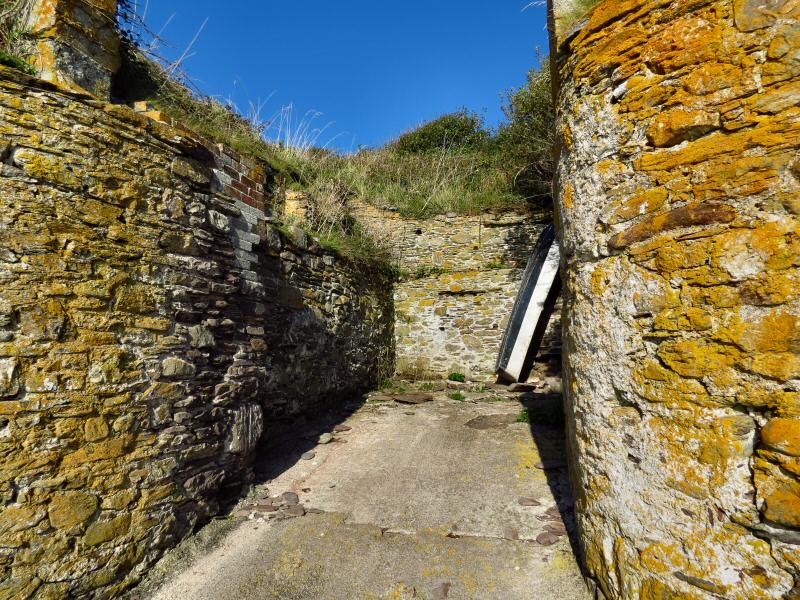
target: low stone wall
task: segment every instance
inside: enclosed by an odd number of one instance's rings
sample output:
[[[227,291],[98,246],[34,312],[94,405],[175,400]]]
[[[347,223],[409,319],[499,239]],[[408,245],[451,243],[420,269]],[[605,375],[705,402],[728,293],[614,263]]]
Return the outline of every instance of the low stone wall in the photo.
[[[365,391],[392,369],[393,314],[390,279],[383,272],[356,267],[325,251],[297,229],[284,236],[259,207],[224,193],[222,154],[180,131],[119,106],[112,106],[0,67],[0,125],[4,133],[0,151],[0,577],[0,598],[112,597],[138,578],[154,561],[243,488],[262,430],[273,421]]]
[[[566,282],[564,351],[569,432],[581,535],[588,569],[607,598],[741,598],[800,598],[800,169],[800,19],[798,2],[755,0],[681,2],[600,0],[587,21],[557,31],[554,57],[559,77],[557,215],[563,248]],[[556,20],[572,3],[555,1]]]
[[[369,227],[377,239],[390,240],[396,262],[400,269],[410,275],[423,275],[435,269],[449,272],[482,271],[504,268],[525,268],[532,248],[541,232],[553,216],[548,212],[510,211],[490,211],[476,216],[451,214],[438,216],[428,219],[415,219],[403,218],[397,212],[383,210],[361,203],[352,203],[351,210],[355,218]]]
[[[519,290],[522,273],[519,269],[503,269],[488,271],[464,271],[411,280],[399,283],[395,292],[397,355],[397,373],[419,377],[432,376],[446,376],[451,373],[461,373],[473,378],[485,378],[493,372],[505,328]]]
[[[406,219],[393,212],[381,210],[360,203],[353,206],[353,215],[379,238],[387,239],[402,273],[401,280],[395,288],[397,370],[400,375],[414,377],[439,377],[460,372],[474,379],[485,379],[493,374],[503,334],[518,292],[523,272],[536,241],[550,218],[550,214],[519,211],[485,213],[479,216],[445,215],[423,220]],[[551,324],[543,354],[556,356],[560,351],[560,323],[556,316]]]

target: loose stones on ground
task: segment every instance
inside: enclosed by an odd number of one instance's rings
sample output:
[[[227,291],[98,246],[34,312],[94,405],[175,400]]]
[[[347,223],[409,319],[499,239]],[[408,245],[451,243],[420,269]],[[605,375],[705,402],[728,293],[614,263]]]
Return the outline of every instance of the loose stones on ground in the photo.
[[[307,508],[300,502],[299,494],[289,491],[280,495],[272,497],[268,496],[260,500],[235,512],[235,516],[244,517],[260,522],[264,522],[264,515],[268,519],[284,519],[301,517],[307,514],[318,514],[323,512],[317,509]]]

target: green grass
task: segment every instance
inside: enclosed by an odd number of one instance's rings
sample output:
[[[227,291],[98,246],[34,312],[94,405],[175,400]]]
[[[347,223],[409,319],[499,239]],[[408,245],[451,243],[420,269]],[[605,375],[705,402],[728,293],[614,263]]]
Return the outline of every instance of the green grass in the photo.
[[[18,56],[7,53],[6,51],[0,50],[0,64],[22,71],[31,75],[35,75],[36,71],[28,62]]]
[[[466,397],[463,393],[457,391],[452,393],[448,394],[448,397],[453,400],[458,401],[463,401],[467,398]]]
[[[445,115],[410,131],[380,148],[365,149],[348,156],[317,147],[321,130],[306,122],[293,127],[291,114],[281,110],[275,132],[275,118],[262,120],[257,110],[247,119],[230,106],[193,90],[174,71],[144,56],[128,36],[124,45],[123,66],[115,80],[114,96],[130,103],[143,100],[205,138],[225,144],[272,167],[277,195],[288,189],[306,192],[310,207],[302,225],[327,249],[358,262],[378,264],[391,271],[395,261],[392,233],[372,226],[367,229],[354,220],[349,207],[351,199],[358,199],[410,218],[422,219],[448,213],[479,215],[489,210],[514,209],[548,204],[552,168],[553,116],[547,63],[529,73],[527,85],[506,94],[504,110],[508,121],[495,129],[486,128],[482,118],[466,111]],[[433,267],[416,272],[417,278],[442,272]]]
[[[449,374],[448,379],[449,381],[465,383],[466,381],[466,376],[461,373],[456,372]]]
[[[525,207],[526,197],[515,192],[513,188],[513,174],[501,168],[497,158],[484,152],[472,149],[442,148],[438,152],[419,154],[402,154],[389,145],[383,148],[363,150],[353,155],[312,155],[297,169],[312,194],[323,185],[336,188],[342,195],[361,199],[379,208],[396,211],[403,217],[422,219],[445,213],[468,214],[477,215],[489,209]]]
[[[517,422],[531,423],[556,428],[561,428],[565,426],[565,418],[560,406],[551,403],[546,405],[529,407],[522,410],[517,419]]]
[[[432,266],[420,265],[415,271],[413,275],[414,279],[423,279],[428,277],[441,275],[449,272],[445,269],[437,266]]]
[[[0,64],[34,75],[36,71],[29,62],[35,51],[35,41],[26,27],[26,19],[32,0],[0,0]]]
[[[381,383],[380,390],[383,391],[391,391],[401,393],[407,392],[410,388],[407,382],[395,379],[388,379]]]

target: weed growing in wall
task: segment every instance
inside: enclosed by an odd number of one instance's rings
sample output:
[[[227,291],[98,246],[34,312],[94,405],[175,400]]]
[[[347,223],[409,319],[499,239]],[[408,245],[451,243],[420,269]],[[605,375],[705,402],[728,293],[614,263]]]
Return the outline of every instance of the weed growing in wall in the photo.
[[[30,32],[27,25],[27,21],[33,0],[0,0],[0,64],[20,70],[33,75],[35,71],[30,63],[35,49],[35,39]]]

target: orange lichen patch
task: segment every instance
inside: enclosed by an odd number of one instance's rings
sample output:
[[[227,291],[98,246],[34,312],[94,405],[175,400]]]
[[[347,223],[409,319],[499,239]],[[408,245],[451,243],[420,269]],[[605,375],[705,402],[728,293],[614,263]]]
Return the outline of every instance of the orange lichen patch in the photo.
[[[734,0],[734,17],[736,25],[740,30],[747,32],[753,31],[767,27],[775,23],[778,17],[782,15],[790,15],[800,13],[796,6],[793,11],[792,3],[785,0]]]
[[[712,248],[712,242],[705,240],[700,241],[678,242],[669,243],[658,249],[655,259],[655,264],[658,270],[665,273],[702,266],[709,262]]]
[[[642,582],[639,596],[640,600],[703,600],[707,597],[698,593],[694,593],[676,589],[659,580],[652,578],[648,578]]]
[[[740,305],[742,300],[739,290],[735,286],[727,285],[719,285],[715,286],[705,287],[686,286],[684,292],[685,296],[692,306],[709,306],[717,308],[728,308]]]
[[[675,94],[678,88],[670,83],[659,84],[661,78],[636,76],[630,79],[627,84],[628,91],[619,105],[619,112],[624,113],[635,113],[639,116],[646,117],[658,112],[660,108]]]
[[[800,417],[800,392],[792,392],[759,385],[745,385],[742,392],[737,398],[737,403],[742,405],[770,409],[775,417],[788,418]]]
[[[752,229],[732,229],[717,236],[711,262],[713,267],[725,270],[737,279],[763,278],[765,273],[788,269],[800,263],[800,238],[794,234],[794,224],[775,221],[765,223]]]
[[[585,80],[589,85],[604,78],[603,72],[621,66],[626,62],[626,55],[630,52],[637,52],[647,41],[648,37],[647,32],[640,26],[631,26],[623,31],[604,36],[592,49],[591,53],[587,55],[585,60],[576,65],[573,75],[577,81]]]
[[[791,527],[800,527],[800,483],[796,481],[782,480],[775,485],[769,492],[764,495],[765,508],[764,509],[764,516],[771,521],[783,525]]]
[[[647,131],[647,137],[650,144],[656,147],[666,147],[673,146],[685,141],[695,139],[719,127],[720,123],[720,115],[700,110],[688,110],[678,109],[658,116],[653,124]]]
[[[640,561],[650,572],[663,574],[670,573],[676,568],[682,568],[687,566],[688,561],[686,556],[679,545],[674,543],[655,543],[646,547],[640,551]]]
[[[698,200],[711,200],[723,198],[751,196],[762,193],[776,187],[780,183],[779,170],[784,166],[779,158],[772,156],[750,156],[737,159],[727,163],[707,165],[705,176],[705,181],[694,186],[694,194]]]
[[[717,133],[694,141],[679,149],[663,150],[644,154],[636,162],[636,168],[645,171],[669,171],[681,167],[686,167],[713,159],[720,162],[722,157],[728,155],[738,157],[748,150],[760,147],[767,148],[785,144],[787,139],[795,139],[800,133],[800,123],[789,123],[768,122],[755,128],[722,135]]]
[[[672,331],[704,331],[710,329],[713,323],[712,314],[697,308],[687,307],[673,309],[664,311],[657,316],[654,323],[655,330]]]
[[[769,270],[780,270],[800,265],[800,238],[797,234],[798,222],[788,223],[772,222],[752,230],[749,241],[752,249],[767,257],[765,265]]]
[[[704,19],[695,17],[685,17],[672,22],[649,40],[642,51],[642,57],[653,72],[660,74],[668,74],[689,65],[715,61],[729,50],[732,44],[726,43],[724,29]]]
[[[649,214],[658,210],[664,206],[667,200],[669,195],[666,189],[662,188],[653,188],[635,195],[613,204],[606,209],[612,214],[607,220],[608,224],[615,225],[630,220],[638,216]]]
[[[700,66],[682,80],[684,88],[687,92],[696,95],[705,95],[713,93],[740,85],[743,80],[744,76],[743,70],[738,66],[725,63],[707,63]]]
[[[683,378],[673,371],[663,367],[656,359],[648,359],[639,367],[634,370],[632,374],[636,392],[648,401],[671,406],[680,406],[684,409],[690,405],[703,405],[715,404],[705,387],[698,380]]]
[[[564,186],[563,191],[562,201],[565,208],[570,209],[574,206],[575,198],[575,189],[574,185],[568,183]]]
[[[700,500],[705,500],[709,497],[710,493],[707,477],[696,467],[687,465],[685,453],[674,458],[684,463],[682,469],[674,476],[670,476],[666,477],[666,484],[670,487],[690,497]]]
[[[741,351],[733,347],[715,343],[705,340],[690,339],[663,343],[658,351],[658,355],[668,367],[683,377],[700,378],[720,370],[726,367],[733,367],[742,356]]]
[[[730,223],[737,217],[737,211],[729,205],[718,203],[693,203],[652,217],[633,226],[627,230],[611,238],[608,243],[611,248],[620,249],[635,243],[640,242],[666,231],[683,227],[706,225],[714,223]]]
[[[769,448],[792,456],[800,457],[800,419],[779,418],[775,418],[770,420],[767,424],[761,431],[761,440],[764,445]]]
[[[598,264],[591,274],[591,282],[590,287],[593,295],[598,298],[601,298],[609,286],[611,274],[611,270],[606,265]]]
[[[732,460],[739,460],[748,459],[752,452],[752,435],[755,429],[755,423],[750,417],[743,415],[720,419],[714,423],[712,430],[706,430],[698,434],[697,441],[700,447],[697,457],[699,462],[711,467],[711,485],[724,485],[727,474],[727,470]]]
[[[582,34],[584,36],[589,33],[599,31],[611,22],[619,20],[623,16],[641,9],[646,6],[651,9],[660,4],[666,4],[669,0],[659,0],[656,2],[649,2],[645,0],[624,0],[615,2],[600,2],[594,9],[591,14],[589,22]],[[580,44],[582,40],[578,38],[575,43]]]
[[[728,325],[717,332],[718,339],[734,343],[747,353],[792,352],[800,352],[800,317],[777,308],[761,319],[755,320],[739,314],[734,317]]]
[[[750,360],[744,363],[744,368],[757,374],[783,382],[800,378],[800,355],[793,352],[786,352],[784,353],[773,353],[757,355]]]
[[[628,166],[624,163],[617,160],[608,159],[598,162],[596,166],[598,174],[602,176],[606,180],[614,180],[619,178],[623,174],[630,171],[629,170]]]

